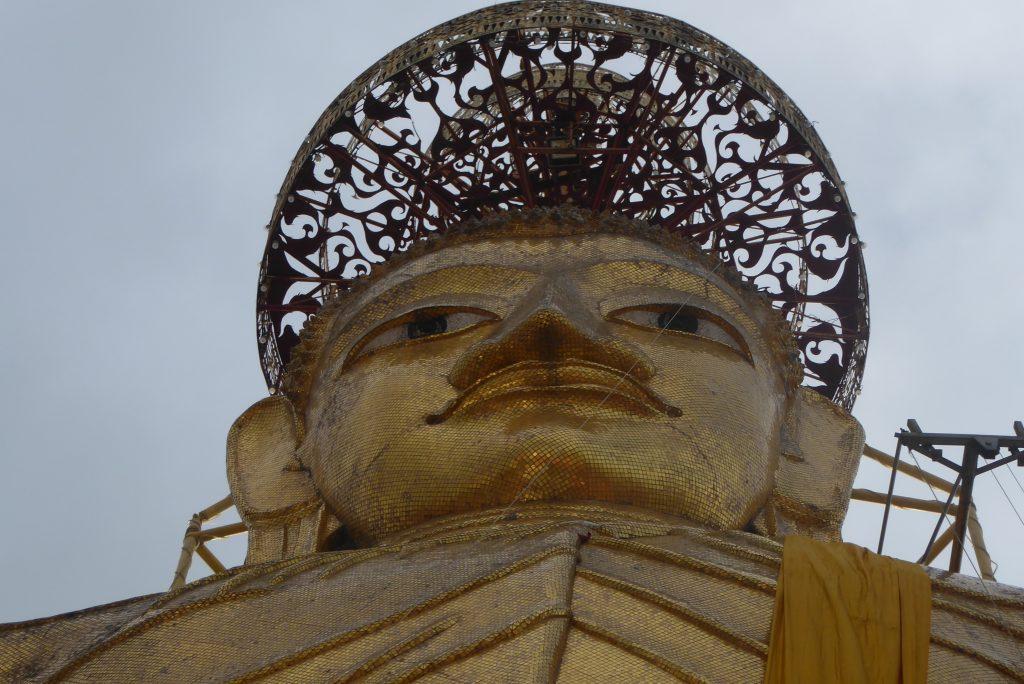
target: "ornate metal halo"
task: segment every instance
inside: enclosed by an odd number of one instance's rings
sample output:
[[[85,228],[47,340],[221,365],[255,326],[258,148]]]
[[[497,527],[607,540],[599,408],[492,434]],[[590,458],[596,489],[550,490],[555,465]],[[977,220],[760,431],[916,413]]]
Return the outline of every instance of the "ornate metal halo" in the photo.
[[[261,269],[257,302],[257,334],[267,385],[275,391],[304,322],[330,295],[413,241],[489,211],[567,203],[594,210],[614,212],[669,227],[715,254],[765,293],[791,322],[805,371],[805,383],[848,409],[857,395],[868,341],[868,291],[863,259],[847,197],[830,157],[808,120],[773,81],[723,43],[683,22],[652,13],[575,0],[542,0],[499,5],[468,14],[428,31],[388,54],[348,86],[323,113],[296,155],[277,199]]]

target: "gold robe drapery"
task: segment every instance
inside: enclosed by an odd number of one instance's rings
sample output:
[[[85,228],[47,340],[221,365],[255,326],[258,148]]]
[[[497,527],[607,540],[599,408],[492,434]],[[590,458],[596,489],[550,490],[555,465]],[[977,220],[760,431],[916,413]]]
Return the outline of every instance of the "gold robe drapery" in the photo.
[[[785,538],[782,566],[778,577],[765,684],[800,684],[811,682],[846,684],[924,684],[927,678],[931,604],[931,580],[920,566],[876,554],[853,544],[819,542],[806,537],[792,536]]]
[[[234,569],[171,592],[56,617],[0,627],[0,681],[147,682],[216,681],[516,682],[671,681],[742,683],[763,682],[782,547],[769,539],[737,531],[710,531],[667,516],[638,514],[611,507],[539,504],[518,512],[512,521],[505,510],[442,519],[395,536],[372,548],[325,553]],[[932,611],[928,667],[929,682],[1007,682],[1024,680],[1024,590],[956,575],[932,575]]]

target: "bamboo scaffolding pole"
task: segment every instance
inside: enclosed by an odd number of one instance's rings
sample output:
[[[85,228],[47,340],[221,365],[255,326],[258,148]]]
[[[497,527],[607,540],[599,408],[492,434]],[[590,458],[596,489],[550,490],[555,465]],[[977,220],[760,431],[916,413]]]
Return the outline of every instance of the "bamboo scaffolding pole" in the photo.
[[[938,537],[927,554],[921,559],[920,563],[924,565],[930,565],[942,552],[951,542],[953,538],[954,526],[948,526],[944,532]]]
[[[947,493],[952,491],[953,483],[908,463],[900,461],[897,465],[897,470],[918,480],[929,484]],[[894,458],[888,454],[868,445],[864,445],[863,455],[890,468],[892,467]]]
[[[199,543],[195,549],[196,553],[210,568],[216,574],[226,572],[226,568],[205,544]]]
[[[988,580],[995,580],[994,570],[991,557],[987,550],[984,538],[983,530],[977,515],[977,511],[973,503],[968,510],[967,528],[975,553],[978,563],[978,571],[982,578]]]
[[[196,514],[200,518],[202,522],[206,522],[214,518],[225,511],[233,505],[233,501],[231,495],[229,494],[222,499]]]
[[[230,493],[228,495],[193,515],[186,528],[178,561],[169,590],[174,590],[184,586],[192,563],[193,555],[197,553],[216,572],[222,572],[226,569],[220,562],[201,542],[211,539],[221,538],[244,531],[244,525],[237,523],[210,529],[204,533],[201,528],[203,524],[219,515],[232,506],[233,502]],[[242,530],[237,530],[238,525],[242,525]]]
[[[943,503],[932,499],[922,499],[898,495],[893,495],[892,500],[892,506],[899,508],[924,511],[928,512],[941,513],[943,509]],[[854,489],[851,493],[851,499],[873,503],[886,504],[886,493],[863,489]],[[948,510],[949,514],[955,514],[958,509],[957,504],[951,504]]]
[[[230,537],[247,532],[247,528],[243,522],[239,522],[198,531],[194,533],[200,542],[205,542],[210,540]]]
[[[195,534],[201,529],[201,521],[197,513],[191,519],[186,529],[183,540],[179,558],[169,590],[174,590],[184,585],[191,565],[193,554],[199,542]]]
[[[972,502],[968,511],[967,528],[978,563],[978,571],[982,579],[995,581],[993,564],[985,542],[983,530],[978,517],[976,508]],[[901,462],[896,465],[897,470],[916,479],[948,493],[952,491],[955,484],[908,463]],[[941,502],[923,500],[900,496],[893,496],[892,506],[942,513],[942,506]],[[931,563],[953,539],[953,528],[950,527],[940,535],[927,555],[921,562],[926,565]],[[895,458],[886,453],[865,444],[863,455],[892,469]],[[852,492],[851,499],[885,504],[885,495],[868,490],[858,489]],[[957,505],[951,504],[947,513],[955,516],[959,509]]]

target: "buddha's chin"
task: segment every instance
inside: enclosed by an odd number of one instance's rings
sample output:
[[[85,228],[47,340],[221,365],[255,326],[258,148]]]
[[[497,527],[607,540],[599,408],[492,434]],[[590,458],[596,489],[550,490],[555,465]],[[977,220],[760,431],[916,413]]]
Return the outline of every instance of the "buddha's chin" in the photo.
[[[566,503],[595,502],[639,507],[721,527],[725,521],[706,520],[711,499],[721,499],[721,485],[702,457],[680,448],[678,435],[665,426],[622,419],[618,426],[563,424],[556,420],[506,432],[460,430],[455,445],[444,439],[418,441],[417,448],[410,443],[394,443],[374,461],[373,474],[339,498],[342,516],[360,542],[369,542],[437,517],[541,501]],[[365,494],[375,492],[372,502]]]
[[[598,409],[557,402],[538,402],[509,411],[497,406],[489,414],[457,414],[438,424],[411,424],[402,429],[393,428],[388,440],[376,440],[370,432],[365,440],[341,449],[335,443],[318,461],[332,466],[316,480],[358,543],[373,543],[393,533],[439,517],[538,501],[569,503],[594,501],[636,507],[684,518],[709,526],[739,529],[748,522],[753,507],[770,487],[770,459],[762,439],[718,439],[698,424],[702,416],[634,415],[609,406]]]

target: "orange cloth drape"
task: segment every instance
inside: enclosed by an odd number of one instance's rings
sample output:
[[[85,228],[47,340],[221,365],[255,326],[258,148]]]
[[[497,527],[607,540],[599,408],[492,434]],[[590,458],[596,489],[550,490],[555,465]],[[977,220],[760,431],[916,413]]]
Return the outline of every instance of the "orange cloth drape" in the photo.
[[[925,684],[927,674],[931,608],[931,580],[920,566],[872,553],[852,544],[819,542],[805,537],[789,536],[784,540],[783,561],[778,580],[765,684]]]

